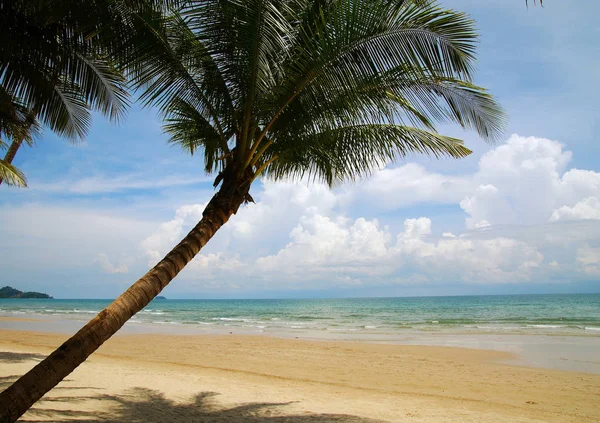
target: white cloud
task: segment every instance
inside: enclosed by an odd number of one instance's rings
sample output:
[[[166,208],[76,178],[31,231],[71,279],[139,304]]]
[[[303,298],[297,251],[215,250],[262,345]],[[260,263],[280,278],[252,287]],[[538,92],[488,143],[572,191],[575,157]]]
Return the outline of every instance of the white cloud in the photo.
[[[323,285],[333,286],[353,284],[448,283],[486,284],[497,283],[546,282],[551,275],[562,275],[579,270],[581,274],[592,275],[594,268],[590,262],[583,263],[589,255],[582,247],[600,235],[600,225],[588,220],[596,216],[600,186],[600,173],[575,169],[565,171],[572,156],[559,142],[539,138],[513,136],[505,143],[483,154],[476,173],[455,177],[429,173],[421,166],[411,164],[379,171],[370,180],[331,191],[325,185],[315,184],[265,181],[255,203],[242,208],[182,275],[187,280],[206,278],[223,287],[241,279],[254,286],[287,288]],[[431,202],[458,204],[466,213],[467,230],[462,233],[443,232],[444,227],[437,222],[438,236],[432,229],[432,220],[427,217],[403,220],[403,230],[394,232],[380,219],[366,217],[366,212],[377,215],[380,210],[413,204]],[[141,243],[145,253],[154,262],[165,254],[200,217],[203,204],[178,208],[174,219],[162,224],[156,232]],[[357,200],[361,200],[361,217],[350,218],[349,214]]]
[[[372,180],[332,190],[321,184],[264,181],[252,191],[257,202],[242,207],[179,276],[187,290],[199,289],[222,290],[315,289],[360,286],[362,290],[374,285],[421,284],[473,284],[568,281],[578,278],[588,280],[598,275],[597,241],[600,237],[599,207],[600,173],[577,169],[566,170],[570,156],[558,142],[513,136],[508,142],[484,154],[474,174],[452,177],[428,173],[423,166],[409,165],[378,171]],[[200,203],[177,207],[172,218],[161,222],[145,222],[137,216],[125,216],[74,208],[45,207],[38,205],[0,208],[0,231],[15,241],[10,248],[1,249],[10,269],[28,267],[21,257],[33,254],[37,265],[51,269],[96,269],[96,280],[109,274],[141,273],[162,258],[199,221],[208,198],[204,197]],[[467,228],[461,231],[454,225],[450,233],[447,222],[431,207],[433,217],[400,218],[391,209],[412,204],[434,202],[460,205],[466,214]]]
[[[364,276],[368,278],[390,277],[407,269],[415,269],[430,282],[515,283],[531,279],[531,273],[543,262],[543,255],[536,249],[519,240],[503,237],[496,237],[488,239],[469,239],[464,236],[458,238],[444,237],[439,239],[431,237],[431,220],[427,218],[407,219],[404,223],[404,231],[396,235],[396,242],[392,242],[393,237],[388,228],[381,227],[377,220],[366,221],[363,217],[352,221],[345,219],[334,220],[318,215],[304,219],[290,233],[290,242],[276,254],[257,259],[255,263],[261,274],[273,277],[278,274],[304,279],[313,278],[328,279],[327,275],[336,274],[346,277]]]
[[[112,193],[131,190],[153,189],[189,185],[210,181],[211,179],[206,177],[202,178],[193,178],[175,175],[157,178],[152,175],[137,173],[133,173],[114,177],[110,177],[103,175],[92,176],[74,180],[70,179],[48,183],[41,183],[34,181],[29,184],[32,191],[40,191],[79,194],[87,195],[92,194]]]
[[[0,237],[8,242],[0,242],[0,261],[6,279],[16,284],[25,284],[34,290],[51,293],[57,297],[77,298],[94,297],[106,298],[120,293],[147,269],[141,253],[138,248],[139,240],[156,228],[158,222],[149,221],[142,215],[129,215],[113,210],[109,212],[98,207],[86,208],[82,205],[60,206],[37,204],[0,206]],[[105,258],[100,252],[108,253]]]
[[[354,185],[346,186],[342,191],[341,200],[346,203],[367,203],[379,208],[388,210],[400,208],[422,203],[455,204],[462,198],[472,192],[474,182],[468,177],[444,175],[430,172],[423,166],[418,164],[410,163],[396,168],[383,169],[374,173],[372,177]]]
[[[171,249],[182,239],[184,235],[183,231],[184,227],[189,229],[201,219],[206,204],[197,204],[193,205],[187,205],[177,208],[174,219],[160,224],[158,230],[146,238],[141,242],[141,246],[149,260],[149,265],[153,266]]]
[[[600,220],[600,200],[595,197],[588,197],[572,206],[574,207],[563,206],[555,210],[552,214],[550,221],[567,220],[580,220],[591,219]]]
[[[405,256],[412,267],[416,267],[420,273],[427,275],[429,280],[433,282],[454,282],[461,281],[471,283],[516,283],[530,280],[532,272],[543,262],[543,255],[535,248],[520,240],[506,237],[492,237],[485,239],[471,239],[465,234],[457,238],[442,237],[441,239],[424,239],[422,233],[415,237],[410,224],[410,230],[398,235],[396,263]],[[431,223],[429,219],[421,218],[423,222],[422,226],[428,229]]]
[[[336,285],[347,286],[358,286],[363,285],[363,283],[361,279],[351,277],[347,275],[345,276],[338,276],[336,279],[337,282],[340,282]]]
[[[222,252],[226,250],[238,252],[246,256],[263,252],[273,243],[286,242],[290,228],[297,224],[300,218],[305,214],[320,213],[326,215],[331,213],[338,200],[334,193],[325,185],[315,184],[265,181],[261,192],[256,197],[256,202],[241,207],[237,215],[231,217],[228,223],[218,231],[204,251]],[[187,231],[201,219],[205,204],[196,204],[179,207],[172,220],[162,223],[156,231],[144,239],[140,244],[149,261],[153,265],[181,240]]]
[[[578,249],[577,252],[576,259],[579,270],[589,275],[596,276],[600,276],[600,248],[593,248],[588,245]]]
[[[116,274],[121,273],[126,274],[129,270],[127,264],[121,264],[118,266],[113,265],[108,258],[107,254],[101,253],[97,255],[97,256],[94,262],[99,264],[105,273],[112,274]]]
[[[338,194],[343,205],[367,205],[374,210],[386,210],[397,209],[417,204],[459,204],[467,214],[466,225],[471,229],[503,224],[539,224],[557,220],[600,219],[600,173],[590,170],[572,169],[565,171],[572,156],[559,142],[541,138],[512,135],[505,143],[485,153],[479,161],[478,170],[472,174],[456,176],[429,172],[423,165],[411,164],[378,171],[369,179],[354,185],[345,186]]]
[[[91,210],[80,207],[41,206],[37,203],[11,207],[7,206],[0,208],[0,231],[5,239],[11,239],[10,244],[2,245],[7,249],[3,253],[3,257],[6,261],[3,268],[18,266],[28,267],[31,263],[23,257],[30,259],[40,267],[53,268],[77,268],[92,265],[97,258],[98,251],[111,251],[111,255],[122,257],[129,256],[136,253],[135,243],[156,226],[156,222],[147,221],[141,217],[122,215],[112,212]]]
[[[421,218],[417,219],[408,219],[404,221],[404,232],[401,236],[405,239],[422,238],[420,237],[425,236],[431,234],[431,220],[427,218]]]
[[[303,216],[297,226],[292,229],[289,236],[291,241],[274,255],[270,255],[256,259],[255,263],[256,269],[262,275],[268,274],[269,278],[278,273],[297,278],[317,277],[332,273],[339,274],[357,273],[374,275],[388,272],[389,268],[385,266],[392,238],[385,228],[381,228],[376,219],[369,221],[363,218],[352,221],[344,217],[339,217],[335,220],[318,214]]]
[[[469,216],[466,220],[467,227],[474,228],[502,224],[536,224],[563,219],[583,219],[596,218],[600,213],[597,200],[600,196],[600,173],[575,169],[564,172],[571,158],[571,153],[563,150],[563,146],[558,142],[541,138],[512,135],[507,142],[483,155],[479,163],[479,170],[473,177],[476,187],[473,193],[465,197],[459,204]]]

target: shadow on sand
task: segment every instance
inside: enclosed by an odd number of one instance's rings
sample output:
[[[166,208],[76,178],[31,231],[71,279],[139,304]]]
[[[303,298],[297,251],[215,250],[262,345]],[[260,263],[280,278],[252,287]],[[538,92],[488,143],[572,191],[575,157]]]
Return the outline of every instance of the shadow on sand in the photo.
[[[35,360],[40,361],[47,357],[41,354],[29,353],[24,353],[6,352],[0,351],[0,362],[9,363],[21,363],[26,362],[31,360]]]
[[[7,376],[0,376],[0,391],[4,390],[20,377],[20,375],[11,375]]]
[[[191,402],[183,403],[172,401],[157,391],[140,388],[134,388],[123,395],[117,396],[104,395],[87,397],[53,397],[41,400],[39,407],[31,410],[20,422],[47,422],[64,423],[76,421],[80,423],[162,423],[166,422],[181,423],[223,423],[227,422],[236,423],[375,423],[383,423],[382,421],[340,414],[317,414],[307,413],[300,415],[287,414],[285,408],[290,403],[252,403],[224,409],[215,399],[218,394],[210,392],[199,393]],[[110,407],[102,407],[111,411],[99,412],[54,409],[51,407],[59,402],[71,403],[92,400],[112,403]]]

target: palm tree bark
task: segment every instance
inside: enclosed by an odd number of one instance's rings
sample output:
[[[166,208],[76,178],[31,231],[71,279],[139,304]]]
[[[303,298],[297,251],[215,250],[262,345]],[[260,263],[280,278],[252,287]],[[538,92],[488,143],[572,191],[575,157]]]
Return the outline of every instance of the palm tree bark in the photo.
[[[3,161],[11,165],[18,150],[22,144],[23,140],[21,138],[20,140],[12,142],[7,152]],[[0,176],[0,185],[2,184],[4,179]]]
[[[203,213],[202,219],[177,246],[173,249],[153,268],[80,330],[44,360],[0,394],[0,423],[13,423],[22,415],[38,400],[80,365],[97,349],[114,334],[135,314],[144,308],[195,256],[223,224],[227,222],[232,215],[236,213],[241,203],[247,200],[249,184],[245,183],[242,189],[235,179],[231,182],[224,180],[221,188],[210,201]]]

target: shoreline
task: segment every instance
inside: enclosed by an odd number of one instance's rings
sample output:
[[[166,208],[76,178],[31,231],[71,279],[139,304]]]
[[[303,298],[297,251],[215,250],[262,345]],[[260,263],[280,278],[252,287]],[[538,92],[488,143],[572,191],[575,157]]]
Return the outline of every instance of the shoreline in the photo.
[[[551,334],[468,332],[454,331],[415,331],[392,334],[374,334],[339,332],[295,331],[276,330],[266,331],[253,328],[217,326],[207,327],[198,327],[176,323],[166,325],[150,323],[135,323],[129,322],[114,336],[145,335],[211,336],[251,336],[280,339],[299,339],[307,341],[328,342],[342,342],[388,345],[403,345],[462,348],[507,352],[514,355],[506,363],[515,365],[600,374],[600,336],[595,334],[577,335]],[[77,318],[66,319],[62,316],[29,315],[21,317],[9,316],[0,313],[0,330],[41,332],[51,334],[59,334],[67,338],[81,328],[88,321]]]
[[[555,295],[478,296],[397,298],[265,300],[166,300],[154,301],[130,319],[126,326],[128,330],[136,325],[167,326],[181,333],[217,333],[228,329],[261,332],[292,332],[301,336],[350,337],[357,335],[390,337],[395,335],[427,332],[444,333],[537,334],[600,337],[600,294],[586,295]],[[109,304],[109,300],[78,299],[74,300],[42,300],[0,301],[0,316],[7,315],[15,317],[36,316],[45,320],[62,320],[66,323],[72,319],[86,321]],[[50,331],[62,330],[60,324]]]
[[[110,339],[81,366],[26,415],[27,419],[63,422],[76,415],[85,422],[165,421],[250,422],[281,422],[284,415],[291,422],[423,422],[596,422],[600,417],[600,411],[596,405],[600,388],[600,375],[518,366],[505,363],[516,357],[506,352],[448,347],[320,341],[241,335],[197,335],[123,334]],[[0,330],[0,380],[4,387],[63,342],[65,334]]]

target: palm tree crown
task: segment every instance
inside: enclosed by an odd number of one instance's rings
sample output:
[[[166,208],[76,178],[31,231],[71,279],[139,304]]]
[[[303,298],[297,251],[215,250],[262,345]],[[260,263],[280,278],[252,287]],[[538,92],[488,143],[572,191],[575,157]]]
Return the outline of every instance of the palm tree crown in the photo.
[[[435,2],[410,0],[320,0],[213,0],[185,5],[166,20],[157,62],[135,74],[135,83],[146,88],[141,99],[159,106],[166,118],[165,130],[172,141],[192,153],[202,150],[206,172],[220,172],[216,182],[232,170],[247,183],[263,173],[275,178],[307,175],[330,184],[359,177],[388,162],[412,152],[459,158],[471,153],[460,140],[440,135],[435,130],[435,122],[450,121],[475,130],[487,140],[499,135],[504,120],[501,109],[486,91],[472,83],[474,55],[477,38],[473,22],[464,14],[440,8]]]
[[[127,95],[124,77],[107,55],[106,45],[100,45],[98,35],[99,25],[111,17],[109,1],[97,1],[89,4],[70,0],[33,1],[29,0],[2,1],[0,9],[0,110],[0,136],[5,138],[0,147],[7,148],[7,141],[13,141],[7,155],[13,155],[23,141],[32,143],[36,128],[43,124],[59,135],[77,141],[85,136],[91,123],[91,110],[96,109],[113,120],[122,119],[127,103]],[[25,178],[11,163],[11,157],[0,161],[0,181],[6,178],[8,184],[25,185]]]

